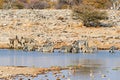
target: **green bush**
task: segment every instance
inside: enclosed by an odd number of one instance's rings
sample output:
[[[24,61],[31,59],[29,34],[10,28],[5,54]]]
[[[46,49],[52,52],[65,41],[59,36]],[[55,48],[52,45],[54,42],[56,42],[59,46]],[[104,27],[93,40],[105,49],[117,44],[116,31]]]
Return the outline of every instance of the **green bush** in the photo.
[[[78,19],[82,21],[83,21],[84,26],[90,27],[91,26],[96,26],[94,27],[99,26],[100,26],[100,20],[103,20],[107,18],[107,16],[106,12],[98,10],[92,7],[87,5],[82,5],[82,4],[79,6],[75,6],[73,9],[73,15],[74,19]]]

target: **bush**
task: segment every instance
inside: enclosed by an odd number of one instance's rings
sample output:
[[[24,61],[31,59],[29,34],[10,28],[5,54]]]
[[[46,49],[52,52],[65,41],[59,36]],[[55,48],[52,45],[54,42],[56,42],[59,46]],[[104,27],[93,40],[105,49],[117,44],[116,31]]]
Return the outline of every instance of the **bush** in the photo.
[[[13,7],[11,8],[16,9],[23,9],[24,8],[24,4],[20,3],[22,2],[15,1],[12,5]]]
[[[2,9],[23,9],[24,7],[24,3],[23,5],[20,1],[16,0],[3,0],[3,2],[1,10]],[[1,3],[2,0],[0,1]]]
[[[112,5],[110,0],[82,0],[82,4],[93,6],[93,7],[101,9],[106,9],[110,7]]]
[[[49,4],[45,1],[36,1],[30,4],[30,8],[35,9],[45,9],[49,7]]]
[[[48,1],[49,8],[51,9],[55,8],[56,2],[50,1]]]
[[[96,9],[92,7],[87,5],[82,5],[82,4],[79,6],[75,6],[73,9],[73,17],[74,19],[78,19],[84,22],[83,23],[83,24],[88,27],[91,26],[96,26],[94,27],[99,26],[100,26],[100,20],[103,20],[107,18],[107,16],[106,12],[101,11],[97,10]]]

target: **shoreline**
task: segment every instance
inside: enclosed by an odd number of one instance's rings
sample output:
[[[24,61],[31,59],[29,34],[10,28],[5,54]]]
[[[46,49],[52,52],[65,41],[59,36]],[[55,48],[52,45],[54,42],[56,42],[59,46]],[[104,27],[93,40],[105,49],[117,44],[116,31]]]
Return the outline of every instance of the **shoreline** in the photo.
[[[3,42],[4,43],[0,42],[0,49],[4,49],[13,50],[24,50],[22,49],[11,49],[9,45],[9,43],[5,43]],[[96,48],[99,50],[109,50],[112,45],[113,44],[108,44],[110,45],[103,45]],[[120,48],[119,44],[116,44],[115,47],[117,46],[117,49],[115,50],[120,50]],[[59,50],[61,48],[59,47],[60,48],[55,48],[55,50]],[[42,43],[42,45],[43,45],[43,44]],[[64,44],[63,43],[63,45],[64,45]],[[54,52],[53,51],[53,53],[54,53]]]
[[[83,66],[77,65],[79,66],[73,66],[65,67],[61,67],[57,66],[59,67],[55,66],[57,67],[53,66],[55,67],[45,68],[41,68],[33,67],[19,66],[0,66],[0,79],[4,79],[8,80],[13,78],[18,75],[28,76],[35,77],[38,75],[43,74],[45,74],[52,71],[58,71],[58,72],[62,70],[72,70],[81,68]]]
[[[29,39],[34,39],[35,43],[34,41],[33,45],[36,44],[39,46],[42,46],[46,44],[47,40],[49,40],[48,43],[51,42],[51,43],[55,43],[54,48],[55,49],[59,49],[63,46],[73,45],[72,44],[73,42],[79,40],[87,40],[88,42],[88,44],[91,48],[91,46],[95,46],[99,49],[97,50],[109,50],[111,46],[114,46],[118,49],[116,50],[120,50],[120,34],[119,36],[120,32],[120,28],[112,27],[108,28],[104,27],[105,28],[101,27],[96,27],[98,28],[92,27],[93,28],[89,27],[61,27],[60,25],[61,30],[60,31],[56,30],[57,28],[58,29],[60,28],[56,26],[54,30],[49,31],[52,33],[47,32],[46,33],[43,28],[42,31],[38,32],[33,32],[29,30],[33,28],[35,27],[26,27],[28,30],[29,31],[23,32],[21,35],[21,30],[15,30],[11,29],[8,26],[8,29],[4,28],[2,28],[0,27],[1,30],[5,30],[1,32],[3,33],[1,34],[5,34],[10,36],[4,37],[4,35],[0,35],[0,49],[11,49],[10,46],[9,39],[15,39],[15,36],[17,35],[19,39],[20,38],[23,37]],[[13,31],[13,33],[9,34],[5,32],[8,30],[10,29],[10,31]],[[33,35],[30,34],[39,34],[39,36]],[[42,27],[39,26],[38,28],[42,28]],[[24,29],[25,27],[21,27],[22,30],[22,28]],[[16,32],[17,34],[15,35],[11,35],[14,34],[15,34]],[[64,30],[62,29],[67,28]],[[44,32],[43,34],[42,32]]]

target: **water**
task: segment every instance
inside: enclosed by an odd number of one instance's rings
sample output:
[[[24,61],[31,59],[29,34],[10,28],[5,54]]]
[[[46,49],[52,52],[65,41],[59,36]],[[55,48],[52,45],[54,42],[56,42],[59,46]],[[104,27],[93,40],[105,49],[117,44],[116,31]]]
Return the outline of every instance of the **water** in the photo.
[[[67,80],[67,79],[69,76],[70,80],[120,80],[120,69],[118,70],[114,68],[119,67],[120,67],[120,51],[116,51],[116,53],[114,54],[109,54],[107,50],[105,51],[100,51],[96,54],[67,54],[55,52],[56,53],[45,53],[45,54],[38,52],[25,52],[18,50],[20,51],[12,50],[2,50],[4,49],[0,50],[0,65],[3,66],[28,66],[33,67],[31,66],[40,67],[44,67],[59,66],[63,66],[76,65],[80,64],[86,66],[86,68],[83,68],[78,70],[74,73],[68,70],[63,70],[60,75],[64,75],[67,76],[67,77],[60,80]],[[51,72],[46,74],[48,79],[51,80],[56,80],[56,79],[52,74]],[[35,80],[45,80],[47,79],[43,76],[45,75],[40,75],[37,77],[32,79]],[[90,72],[92,69],[92,74],[94,74],[94,79],[91,78],[90,76]],[[17,77],[18,78],[14,80],[16,80],[19,78]],[[67,74],[71,73],[70,74],[70,75]]]

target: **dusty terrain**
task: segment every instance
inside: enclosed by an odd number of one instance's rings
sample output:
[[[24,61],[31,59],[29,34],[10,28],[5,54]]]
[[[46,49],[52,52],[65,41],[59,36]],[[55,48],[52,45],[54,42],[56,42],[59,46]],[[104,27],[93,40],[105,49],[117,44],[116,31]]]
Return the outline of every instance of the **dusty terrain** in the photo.
[[[75,40],[88,40],[89,42],[89,46],[96,46],[100,49],[108,49],[112,46],[114,46],[120,49],[120,29],[119,25],[118,27],[90,27],[88,28],[84,26],[83,25],[80,21],[72,19],[71,14],[72,16],[72,12],[69,10],[1,10],[0,13],[0,21],[1,19],[0,26],[0,48],[9,48],[8,42],[9,44],[9,38],[15,38],[16,34],[18,37],[22,37],[33,38],[38,41],[39,46],[40,45],[43,45],[46,40],[48,40],[55,43],[55,48],[59,48],[64,45],[68,45],[72,44]]]
[[[65,67],[67,68],[57,67],[46,68],[42,68],[28,67],[21,67],[23,66],[14,67],[10,66],[12,67],[8,66],[0,66],[0,79],[12,80],[12,78],[18,75],[23,75],[27,77],[28,76],[35,77],[40,74],[44,74],[50,71],[56,71],[55,74],[59,73],[59,71],[64,70],[68,70],[66,69],[72,70],[77,69],[82,67],[78,65],[79,66],[71,67]]]
[[[9,38],[15,38],[16,34],[18,37],[22,37],[32,38],[39,42],[38,44],[41,45],[43,45],[46,40],[50,40],[50,41],[55,43],[55,48],[59,48],[64,45],[70,45],[76,40],[88,40],[89,44],[89,46],[96,46],[100,49],[108,49],[112,46],[114,46],[120,49],[120,27],[86,27],[79,21],[74,20],[70,17],[71,13],[72,12],[64,10],[62,11],[53,11],[55,10],[48,12],[50,11],[41,11],[44,13],[42,13],[38,11],[33,11],[35,12],[35,14],[29,12],[34,12],[30,10],[28,10],[27,14],[25,13],[23,13],[27,10],[15,11],[8,10],[8,12],[6,11],[0,11],[1,12],[0,17],[0,48],[9,48]],[[37,68],[19,67],[0,67],[0,78],[9,78],[16,75],[21,74],[28,76],[30,75],[35,76],[38,74],[41,74],[46,72],[47,71],[56,70],[60,70],[60,68]],[[42,14],[42,18],[36,13]],[[7,16],[5,15],[8,14]],[[14,14],[15,13],[17,14]]]
[[[21,75],[30,76],[37,76],[39,74],[43,74],[47,72],[48,71],[56,70],[60,70],[60,68],[36,68],[22,67],[6,67],[2,66],[4,67],[0,67],[0,78],[4,78],[9,79],[17,75]]]
[[[14,37],[15,37],[15,35],[23,36],[33,38],[38,41],[39,41],[40,46],[41,45],[43,45],[46,40],[49,39],[51,41],[56,43],[55,47],[58,48],[59,48],[63,45],[67,45],[71,44],[76,40],[86,40],[86,38],[89,42],[89,45],[92,46],[96,46],[100,49],[107,49],[111,47],[112,46],[114,46],[120,49],[120,28],[116,27],[106,28],[101,27],[97,28],[90,28],[75,26],[77,27],[70,27],[58,26],[53,29],[49,29],[48,27],[43,28],[42,26],[38,26],[37,28],[35,27],[26,27],[22,26],[18,29],[14,29],[10,27],[5,28],[1,27],[0,28],[1,32],[0,37],[0,48],[9,48],[9,46],[7,45],[9,42],[9,38]]]

